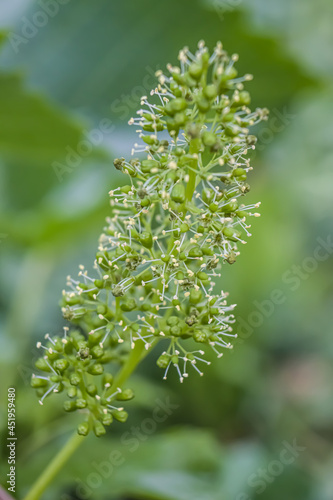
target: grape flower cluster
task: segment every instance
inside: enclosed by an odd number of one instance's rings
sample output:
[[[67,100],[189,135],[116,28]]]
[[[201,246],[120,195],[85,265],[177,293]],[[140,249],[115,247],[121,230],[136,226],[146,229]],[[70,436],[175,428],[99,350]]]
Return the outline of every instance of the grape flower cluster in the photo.
[[[244,88],[244,84],[252,79],[251,75],[239,76],[235,67],[238,55],[229,56],[219,42],[211,54],[203,42],[199,42],[197,51],[193,55],[187,47],[179,52],[179,66],[167,65],[167,73],[157,71],[157,87],[141,99],[141,108],[129,123],[137,128],[141,143],[133,145],[132,160],[114,159],[114,167],[127,176],[127,184],[110,191],[111,214],[100,237],[92,277],[82,265],[76,278],[68,277],[61,303],[64,318],[74,325],[73,331],[65,328],[63,337],[47,337],[44,345],[38,343],[44,354],[35,365],[44,375],[33,375],[32,383],[43,401],[48,394],[66,389],[68,397],[63,408],[68,411],[88,409],[90,419],[79,426],[79,433],[86,434],[92,425],[96,435],[101,435],[113,418],[124,422],[128,414],[115,403],[133,398],[132,390],[114,387],[112,375],[104,372],[104,367],[113,362],[123,364],[138,342],[148,350],[162,339],[164,348],[156,361],[166,379],[170,366],[175,367],[181,382],[188,376],[190,367],[202,375],[201,365],[210,363],[203,358],[207,347],[221,357],[224,349],[232,348],[235,305],[227,303],[227,293],[214,293],[214,280],[220,277],[222,265],[235,263],[240,247],[250,235],[248,218],[258,216],[259,203],[248,205],[242,201],[250,189],[247,178],[251,168],[249,154],[255,148],[256,137],[250,133],[250,128],[268,117],[267,109],[250,110],[250,95]],[[99,385],[91,380],[99,377]]]

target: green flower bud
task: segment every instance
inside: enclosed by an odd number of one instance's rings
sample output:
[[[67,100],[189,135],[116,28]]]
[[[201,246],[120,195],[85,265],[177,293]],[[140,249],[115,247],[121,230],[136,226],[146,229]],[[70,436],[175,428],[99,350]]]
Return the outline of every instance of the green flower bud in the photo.
[[[113,417],[118,421],[122,423],[126,422],[126,421],[128,417],[128,413],[125,411],[118,410],[113,412]]]
[[[77,389],[74,387],[69,387],[67,391],[67,395],[69,398],[73,398],[76,397],[77,393]]]
[[[72,375],[71,373],[70,380],[70,384],[74,386],[78,386],[80,384],[81,380],[81,379],[80,375],[79,375],[75,373],[73,373]]]
[[[239,94],[239,96],[238,105],[247,106],[249,106],[251,102],[251,98],[249,92],[245,91],[241,91]]]
[[[214,255],[214,252],[212,248],[205,246],[202,247],[203,254],[207,256],[211,256]]]
[[[103,424],[98,420],[95,420],[93,426],[93,430],[96,437],[100,437],[106,433],[106,431]]]
[[[74,305],[81,304],[82,302],[82,297],[78,296],[74,297],[66,297],[66,304],[73,306]]]
[[[32,376],[31,381],[31,387],[36,388],[46,387],[49,383],[48,380],[43,379],[38,377],[39,376]]]
[[[232,201],[230,201],[230,202],[223,206],[222,207],[222,211],[226,213],[230,213],[235,212],[238,208],[238,204],[236,200]]]
[[[142,172],[146,173],[150,173],[153,169],[158,169],[160,165],[158,161],[154,160],[143,160],[141,164],[141,168]]]
[[[143,125],[143,130],[145,131],[154,132],[163,131],[164,129],[164,125],[161,123],[156,123],[156,122],[153,124],[147,124]]]
[[[192,288],[190,292],[190,295],[189,299],[190,303],[194,304],[198,304],[202,299],[202,294],[201,290],[197,290],[193,288]]]
[[[93,375],[98,375],[102,374],[104,369],[101,363],[95,363],[88,368],[88,372]]]
[[[247,174],[245,170],[241,168],[235,168],[232,173],[233,177],[237,179],[239,181],[245,181],[247,177]]]
[[[189,257],[196,258],[202,257],[203,253],[201,248],[198,246],[196,246],[191,248],[188,254]]]
[[[131,185],[125,185],[120,188],[121,192],[127,194],[131,191],[132,187]]]
[[[61,373],[62,373],[68,368],[69,364],[69,362],[65,359],[58,359],[53,362],[53,368]]]
[[[49,361],[53,361],[59,358],[59,354],[54,350],[51,347],[46,353],[46,355],[49,360]]]
[[[197,274],[198,279],[202,281],[206,281],[208,280],[208,276],[205,272],[201,271],[200,270]]]
[[[144,231],[139,235],[140,243],[146,248],[151,248],[153,244],[152,234],[146,231]]]
[[[216,144],[217,140],[217,138],[215,134],[211,132],[205,131],[202,135],[202,141],[205,146],[210,147],[214,146]]]
[[[202,343],[207,341],[207,336],[205,332],[206,331],[200,330],[196,330],[193,335],[193,339],[197,342]]]
[[[202,98],[197,100],[197,106],[199,110],[201,113],[205,113],[208,112],[211,106],[209,100]]]
[[[180,183],[175,184],[175,185],[172,190],[171,195],[171,199],[176,202],[179,203],[184,203],[185,201],[185,188],[184,184],[179,182]]]
[[[104,385],[109,384],[111,386],[113,383],[113,375],[109,373],[105,373],[103,376],[103,386],[106,386]]]
[[[151,205],[151,202],[149,198],[147,197],[148,198],[144,198],[140,203],[142,207],[147,207]]]
[[[216,98],[217,96],[217,89],[215,85],[213,84],[208,84],[203,90],[203,92],[206,98],[210,100],[212,100]]]
[[[83,436],[87,436],[89,432],[89,426],[88,422],[83,422],[79,424],[77,430],[78,434]]]
[[[224,227],[222,231],[225,236],[232,241],[237,241],[237,237],[239,239],[241,235],[241,233],[235,229],[233,228],[228,227]]]
[[[86,400],[82,398],[78,398],[77,400],[76,398],[75,404],[76,402],[76,407],[77,409],[81,409],[86,408],[87,404],[87,401]]]
[[[131,311],[137,307],[137,302],[134,300],[136,299],[130,299],[125,302],[121,304],[120,308],[124,311],[128,312]]]
[[[173,355],[172,354],[171,359],[172,364],[177,365],[178,365],[179,361],[179,356],[177,355]]]
[[[179,322],[179,318],[176,316],[170,316],[167,320],[167,325],[170,326],[174,326],[178,324]]]
[[[150,311],[151,309],[151,307],[148,302],[146,305],[145,303],[143,303],[140,308],[141,311]]]
[[[227,136],[232,137],[236,137],[239,133],[239,127],[234,124],[230,124],[225,127],[225,132]]]
[[[186,114],[182,112],[183,113],[176,113],[174,117],[174,123],[178,126],[184,126],[185,122],[186,124],[186,118],[187,120]]]
[[[200,79],[203,72],[203,69],[201,65],[196,63],[192,63],[189,68],[189,72],[190,76],[196,80],[198,80]]]
[[[248,212],[240,210],[238,210],[235,212],[238,217],[242,219],[243,218],[249,217],[247,216],[249,215]]]
[[[113,418],[111,414],[109,413],[107,413],[102,416],[101,421],[104,426],[108,426],[113,422]]]
[[[187,233],[185,232],[189,231],[190,227],[188,224],[184,223],[182,223],[180,227],[181,233]]]
[[[170,355],[166,354],[161,354],[156,363],[159,368],[167,368],[168,365],[170,361]]]
[[[117,359],[117,355],[114,353],[110,351],[107,351],[102,357],[98,359],[99,363],[104,364],[108,363],[113,360]],[[115,345],[118,345],[118,338],[116,339],[115,337]]]
[[[184,111],[187,107],[187,103],[185,99],[181,98],[176,98],[167,103],[165,107],[165,111],[171,116],[182,111]]]
[[[105,334],[104,335],[103,331],[98,331],[91,333],[91,332],[89,333],[88,342],[90,347],[91,347],[100,343]],[[100,312],[97,314],[105,314],[105,312]]]
[[[179,326],[175,325],[170,328],[170,334],[174,336],[180,336],[182,332],[181,328]]]
[[[76,401],[70,400],[65,400],[63,404],[63,409],[67,412],[71,412],[76,410],[77,409],[76,405]]]
[[[220,206],[216,203],[211,203],[209,206],[209,210],[214,213],[218,211],[219,207]]]
[[[150,145],[154,145],[158,143],[157,139],[153,136],[146,136],[148,135],[144,136],[143,135],[142,139],[146,144]]]
[[[130,400],[134,398],[134,392],[130,389],[124,389],[126,390],[122,390],[122,392],[118,393],[116,397],[117,400],[120,401],[126,401]]]
[[[101,289],[105,287],[106,283],[104,280],[96,279],[95,281],[94,279],[94,284],[96,287]]]
[[[42,358],[38,358],[35,363],[35,367],[40,370],[43,371],[47,372],[51,372],[51,368],[50,367],[47,363],[45,359],[41,357]]]
[[[89,395],[93,397],[98,393],[97,388],[95,384],[89,384],[86,386],[86,390]]]

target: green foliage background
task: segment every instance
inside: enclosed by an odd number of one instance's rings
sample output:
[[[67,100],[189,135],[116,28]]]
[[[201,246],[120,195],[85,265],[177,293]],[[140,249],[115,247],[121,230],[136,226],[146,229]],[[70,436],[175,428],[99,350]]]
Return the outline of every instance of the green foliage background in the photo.
[[[90,436],[42,499],[47,500],[78,500],[78,486],[86,482],[96,463],[106,460],[112,449],[119,450],[125,460],[84,497],[94,500],[120,499],[203,500],[274,500],[282,497],[303,500],[332,500],[333,430],[332,342],[333,270],[332,255],[310,267],[319,238],[329,242],[333,231],[333,120],[333,3],[329,0],[170,0],[166,3],[149,0],[85,0],[56,3],[58,9],[34,35],[17,42],[44,2],[1,0],[2,50],[0,56],[0,299],[1,425],[5,430],[6,394],[8,386],[17,387],[18,495],[20,499],[75,426],[76,418],[63,413],[56,396],[40,407],[29,384],[37,340],[48,331],[55,333],[64,325],[57,303],[67,274],[75,272],[79,263],[92,264],[96,241],[108,211],[108,191],[123,181],[111,164],[116,155],[128,156],[136,134],[126,126],[144,93],[153,85],[152,72],[175,60],[180,47],[187,45],[193,49],[200,38],[211,46],[220,39],[228,51],[240,53],[239,70],[256,75],[249,88],[253,96],[253,106],[268,106],[272,112],[269,121],[258,131],[260,139],[252,176],[252,201],[262,200],[262,218],[253,223],[253,235],[235,266],[224,267],[220,286],[229,291],[231,302],[236,302],[240,340],[233,351],[207,368],[203,379],[194,374],[181,386],[173,375],[163,383],[152,352],[132,381],[138,392],[126,425],[115,425],[104,440]],[[70,148],[76,150],[87,131],[98,129],[104,119],[112,120],[112,129],[89,155],[83,155],[75,168],[59,181],[52,166],[54,161],[64,162]],[[151,417],[157,398],[167,398],[180,407],[151,434],[144,434],[135,452],[120,440],[122,435]],[[268,473],[264,491],[250,483],[264,469],[273,470],[283,448],[294,441],[305,448],[292,464],[283,466],[279,474]],[[1,482],[5,483],[7,449],[4,434],[1,442],[2,464]],[[274,289],[281,289],[284,302],[273,307],[267,303]],[[294,278],[301,268],[302,278]],[[264,303],[266,315],[259,311]]]

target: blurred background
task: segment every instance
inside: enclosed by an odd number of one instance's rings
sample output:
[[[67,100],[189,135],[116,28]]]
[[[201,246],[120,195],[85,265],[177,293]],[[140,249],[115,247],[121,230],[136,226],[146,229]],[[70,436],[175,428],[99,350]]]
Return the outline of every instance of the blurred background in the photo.
[[[36,353],[35,344],[46,332],[57,333],[64,325],[58,305],[67,274],[76,272],[79,263],[90,267],[104,219],[109,213],[108,190],[127,180],[114,170],[111,160],[118,156],[129,156],[136,133],[126,122],[136,111],[140,98],[154,86],[153,72],[176,60],[179,48],[187,44],[193,51],[201,38],[211,47],[220,39],[228,51],[239,53],[238,71],[255,75],[248,87],[253,97],[252,105],[270,108],[270,119],[258,129],[259,143],[253,163],[251,201],[262,200],[262,217],[253,224],[253,234],[235,266],[224,267],[220,287],[230,292],[230,302],[237,303],[238,337],[234,350],[207,368],[202,379],[193,374],[181,387],[174,373],[163,383],[154,351],[140,368],[132,383],[137,392],[127,423],[115,425],[104,440],[90,435],[42,498],[46,500],[128,500],[151,499],[174,500],[274,500],[282,497],[303,500],[332,500],[333,496],[333,341],[332,337],[333,275],[333,3],[329,0],[175,0],[166,2],[125,0],[121,2],[106,0],[1,0],[0,107],[0,302],[1,426],[4,422],[7,387],[14,386],[17,392],[18,498],[22,496],[77,424],[77,416],[63,413],[56,397],[40,407],[29,382]],[[165,422],[156,423],[152,418],[158,399],[173,405]],[[105,467],[111,450],[117,450],[124,459]],[[1,448],[4,475],[7,452],[3,438]]]

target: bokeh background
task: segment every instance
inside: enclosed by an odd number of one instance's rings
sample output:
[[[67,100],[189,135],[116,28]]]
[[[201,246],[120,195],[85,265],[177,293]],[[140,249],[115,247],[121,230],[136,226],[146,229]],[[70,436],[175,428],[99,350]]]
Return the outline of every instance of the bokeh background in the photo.
[[[140,98],[154,85],[152,74],[177,58],[178,49],[187,44],[193,51],[200,38],[212,47],[220,39],[228,51],[240,53],[239,70],[256,76],[248,86],[253,96],[253,106],[269,107],[271,116],[258,131],[259,143],[253,164],[251,200],[262,200],[262,217],[253,224],[253,235],[235,266],[224,266],[220,286],[230,292],[230,301],[237,304],[239,340],[234,350],[212,364],[201,379],[194,373],[181,387],[174,375],[163,383],[153,352],[132,380],[137,392],[127,424],[115,425],[105,439],[88,438],[42,498],[46,500],[108,499],[215,500],[273,500],[282,498],[300,500],[333,500],[333,366],[332,312],[333,306],[333,211],[333,3],[329,0],[171,0],[167,2],[148,0],[56,0],[51,1],[1,0],[0,107],[0,235],[1,277],[0,300],[1,424],[5,425],[6,388],[14,386],[17,392],[18,466],[18,499],[22,496],[75,427],[78,417],[63,413],[56,397],[40,408],[29,384],[37,342],[45,332],[57,333],[64,324],[57,304],[68,273],[75,273],[80,262],[90,267],[104,218],[109,214],[108,190],[125,181],[113,168],[112,158],[129,155],[136,134],[126,121],[134,114]],[[175,408],[167,420],[146,432],[157,399],[169,398]],[[125,460],[100,480],[101,466],[112,449],[119,450]],[[136,450],[124,442],[123,432],[134,433],[132,425],[142,429]],[[1,439],[2,473],[7,473],[5,439]],[[88,136],[97,144],[83,151],[81,141]],[[95,133],[107,124],[102,136]]]

